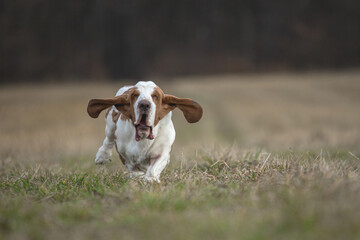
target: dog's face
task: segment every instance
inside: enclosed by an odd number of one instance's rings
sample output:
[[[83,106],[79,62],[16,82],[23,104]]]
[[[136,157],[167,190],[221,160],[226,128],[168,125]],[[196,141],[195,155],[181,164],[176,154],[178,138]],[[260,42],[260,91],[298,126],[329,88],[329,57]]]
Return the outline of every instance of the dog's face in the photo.
[[[155,139],[152,130],[159,122],[163,118],[171,111],[177,107],[182,111],[186,119],[190,123],[194,123],[200,120],[202,116],[202,109],[200,105],[190,99],[184,99],[175,97],[175,96],[164,94],[162,90],[151,81],[147,82],[140,81],[135,86],[128,88],[122,95],[109,99],[91,99],[88,106],[88,112],[91,117],[97,118],[101,111],[114,105],[121,113],[121,120],[131,120],[136,132],[135,140],[139,141],[143,139]]]
[[[161,89],[156,86],[153,82],[139,82],[133,87],[129,89],[124,93],[129,95],[129,111],[124,111],[124,107],[117,107],[118,110],[128,118],[131,119],[136,130],[136,140],[138,141],[145,138],[152,140],[154,137],[152,131],[153,127],[157,125],[158,122],[163,116],[159,119],[159,110],[161,109],[162,99],[164,95]]]

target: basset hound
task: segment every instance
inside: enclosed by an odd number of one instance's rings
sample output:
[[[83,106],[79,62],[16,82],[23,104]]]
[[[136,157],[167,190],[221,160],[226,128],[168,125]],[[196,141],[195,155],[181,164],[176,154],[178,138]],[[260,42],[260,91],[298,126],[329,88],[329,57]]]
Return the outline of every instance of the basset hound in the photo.
[[[170,152],[175,139],[175,131],[172,120],[172,111],[176,108],[181,110],[186,120],[190,123],[198,122],[201,118],[203,113],[202,107],[193,100],[186,98],[179,98],[175,96],[166,94],[152,81],[141,81],[133,86],[125,86],[119,89],[115,97],[107,99],[91,99],[88,104],[87,111],[91,118],[97,118],[102,111],[109,108],[105,118],[106,123],[105,132],[106,136],[102,145],[97,152],[95,160],[95,164],[102,164],[108,162],[112,154],[112,149],[115,145],[117,151],[122,162],[127,168],[130,173],[130,177],[134,179],[139,178],[143,178],[148,181],[153,181],[160,182],[159,178],[161,173],[170,160]]]

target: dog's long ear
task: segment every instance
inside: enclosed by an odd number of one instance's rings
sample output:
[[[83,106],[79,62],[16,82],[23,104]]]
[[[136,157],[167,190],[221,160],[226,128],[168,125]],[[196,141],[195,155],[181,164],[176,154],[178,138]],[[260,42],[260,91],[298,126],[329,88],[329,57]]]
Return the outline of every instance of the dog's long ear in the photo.
[[[91,99],[88,104],[87,111],[90,117],[95,118],[97,118],[102,111],[114,105],[115,105],[117,109],[121,112],[123,112],[119,110],[127,107],[130,103],[129,98],[127,94],[126,95],[122,94],[124,95],[117,96],[113,98],[105,99]]]
[[[164,96],[162,100],[162,107],[160,116],[160,120],[162,118],[168,113],[177,107],[182,111],[184,116],[189,123],[193,123],[197,122],[201,119],[203,112],[202,107],[196,102],[191,99],[185,98],[179,98],[175,96],[166,94],[164,94]]]
[[[133,119],[134,116],[133,109],[131,106],[131,98],[135,93],[136,95],[136,88],[130,88],[121,95],[117,96],[113,98],[105,99],[91,99],[88,104],[87,111],[90,117],[95,118],[97,118],[102,111],[114,105],[118,110],[128,118]]]

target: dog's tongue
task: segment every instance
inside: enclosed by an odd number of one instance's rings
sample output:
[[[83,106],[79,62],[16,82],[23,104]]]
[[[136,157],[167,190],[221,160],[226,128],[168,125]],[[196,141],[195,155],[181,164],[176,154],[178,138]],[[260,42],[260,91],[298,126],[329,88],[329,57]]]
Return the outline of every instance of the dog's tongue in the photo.
[[[152,128],[150,128],[150,133],[148,137],[148,139],[153,140],[154,138],[154,136],[152,132]]]
[[[140,125],[136,127],[136,134],[135,139],[136,141],[140,141],[141,139],[146,137],[147,139],[152,140],[154,139],[154,136],[152,132],[152,127],[149,127]]]
[[[140,141],[140,137],[137,132],[136,130],[136,138],[135,136],[136,141]]]

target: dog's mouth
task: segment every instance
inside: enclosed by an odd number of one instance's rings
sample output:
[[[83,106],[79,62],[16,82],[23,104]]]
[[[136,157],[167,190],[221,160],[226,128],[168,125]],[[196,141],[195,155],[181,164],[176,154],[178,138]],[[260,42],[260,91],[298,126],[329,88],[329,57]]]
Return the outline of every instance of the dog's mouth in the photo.
[[[153,140],[154,138],[152,131],[152,126],[148,126],[147,123],[148,114],[142,114],[141,117],[140,122],[139,120],[137,124],[135,124],[136,134],[135,139],[136,141],[140,141],[142,139],[146,138],[150,140]]]

